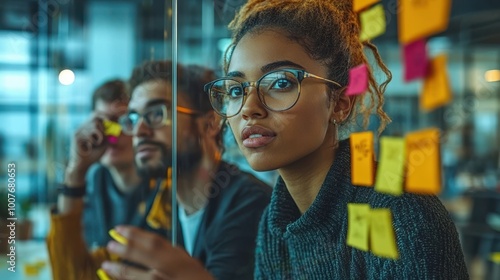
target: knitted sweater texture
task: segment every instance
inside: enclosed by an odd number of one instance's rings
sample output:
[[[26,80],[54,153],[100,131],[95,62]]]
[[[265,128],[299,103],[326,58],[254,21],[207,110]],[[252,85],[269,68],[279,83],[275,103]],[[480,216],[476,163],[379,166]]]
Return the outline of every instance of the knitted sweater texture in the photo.
[[[255,279],[431,279],[469,279],[457,231],[447,211],[436,196],[423,196],[407,194],[397,197],[379,193],[370,188],[351,185],[350,173],[350,153],[349,140],[343,140],[339,145],[334,162],[329,171],[314,202],[302,216],[289,193],[283,180],[279,179],[273,191],[271,201],[262,218],[257,239]],[[398,260],[379,257],[372,253],[353,248],[346,244],[348,222],[347,203],[368,203],[373,208],[390,208],[393,218],[393,224],[399,256]]]

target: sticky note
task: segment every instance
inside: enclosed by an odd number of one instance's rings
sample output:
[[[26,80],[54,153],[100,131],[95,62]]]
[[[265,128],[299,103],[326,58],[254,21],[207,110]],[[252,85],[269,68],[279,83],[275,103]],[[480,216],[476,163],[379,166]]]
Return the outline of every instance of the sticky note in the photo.
[[[426,45],[426,40],[419,40],[412,43],[403,46],[404,70],[404,78],[405,82],[408,82],[417,79],[426,77],[427,73],[428,65],[428,61]]]
[[[439,194],[441,187],[441,173],[440,146],[440,131],[436,128],[433,128],[410,133],[406,134],[406,148],[407,152],[406,167],[406,182],[405,191],[408,192],[420,194]]]
[[[355,67],[349,70],[349,82],[347,90],[346,95],[355,95],[362,94],[367,91],[368,85],[368,69],[365,63]]]
[[[381,0],[354,0],[353,3],[353,10],[354,12],[358,12],[366,8],[371,6],[376,3],[380,1]]]
[[[382,4],[379,4],[365,11],[360,13],[360,20],[361,24],[360,39],[361,41],[365,41],[373,39],[385,33],[386,29],[386,22],[384,10]]]
[[[118,139],[118,137],[121,133],[121,127],[118,123],[108,120],[103,120],[104,129],[104,133],[107,137],[108,141],[111,143],[117,143]]]
[[[127,239],[118,233],[115,229],[112,229],[108,232],[111,237],[119,243],[123,245],[127,245],[128,243]]]
[[[373,132],[367,131],[368,132],[353,133],[350,135],[351,153],[351,180],[353,185],[366,186],[373,186],[374,161],[373,148]]]
[[[348,203],[348,222],[347,245],[365,251],[369,251],[369,235],[370,208],[369,204]]]
[[[100,280],[111,280],[111,279],[103,269],[99,268],[97,271],[97,274]]]
[[[447,30],[451,7],[451,0],[400,0],[400,5],[398,19],[399,40],[401,44],[407,44],[414,41],[428,37],[435,34]]]
[[[394,259],[398,259],[399,255],[396,242],[395,235],[392,223],[392,215],[390,209],[382,208],[376,209],[370,209],[370,244],[371,252],[376,255],[382,257]]]
[[[403,177],[405,153],[405,139],[398,137],[382,137],[380,140],[380,157],[378,165],[375,186],[376,191],[397,196],[403,194]]]
[[[163,180],[155,197],[153,203],[146,219],[148,225],[155,229],[163,228],[169,230],[171,229],[171,225],[172,205],[171,201],[172,199],[171,191],[172,185],[171,172],[172,174],[171,168],[167,168],[166,175],[168,176]]]
[[[451,101],[452,97],[451,90],[446,69],[447,59],[446,55],[443,54],[436,57],[430,62],[428,70],[428,74],[424,81],[423,89],[420,98],[420,109],[427,111],[432,110],[438,107],[445,105]]]
[[[491,261],[497,264],[500,264],[500,252],[495,252],[491,254],[490,257]]]

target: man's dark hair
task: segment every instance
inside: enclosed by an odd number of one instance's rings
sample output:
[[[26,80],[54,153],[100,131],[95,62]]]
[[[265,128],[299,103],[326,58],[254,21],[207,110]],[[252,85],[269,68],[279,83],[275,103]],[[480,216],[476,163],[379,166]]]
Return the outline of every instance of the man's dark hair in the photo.
[[[182,92],[187,98],[190,108],[204,114],[213,111],[208,95],[203,90],[204,85],[218,78],[215,72],[211,69],[197,65],[189,65],[185,66],[178,63],[177,68],[178,91]],[[148,61],[139,66],[135,67],[129,80],[129,86],[131,94],[133,94],[134,89],[139,85],[146,82],[156,80],[162,80],[171,83],[172,81],[172,62],[167,60],[163,61]],[[222,142],[223,128],[216,140],[221,148],[223,147]]]
[[[208,95],[203,92],[203,85],[214,80],[218,77],[212,69],[196,65],[189,65],[185,66],[178,64],[177,69],[178,90],[183,92],[185,94],[192,109],[199,111],[203,114],[213,110],[209,100]],[[140,84],[153,80],[162,80],[168,82],[172,81],[172,61],[148,61],[135,68],[129,81],[129,84],[131,92]]]
[[[99,99],[105,102],[109,103],[117,101],[128,103],[130,96],[127,86],[126,82],[120,79],[114,79],[108,81],[104,83],[94,90],[92,97],[91,109],[95,111],[96,104]]]

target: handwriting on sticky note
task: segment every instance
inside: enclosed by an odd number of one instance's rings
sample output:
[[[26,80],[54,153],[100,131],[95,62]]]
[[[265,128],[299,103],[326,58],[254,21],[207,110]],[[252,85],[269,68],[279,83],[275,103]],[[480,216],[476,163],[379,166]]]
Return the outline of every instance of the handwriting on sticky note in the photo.
[[[393,195],[401,195],[403,192],[403,176],[405,153],[405,142],[403,138],[397,137],[382,137],[380,141],[380,157],[377,172],[375,186],[376,191]]]
[[[369,251],[369,244],[368,240],[370,215],[370,208],[369,204],[348,203],[348,222],[347,245],[365,251]]]
[[[373,132],[369,131],[366,132],[352,133],[350,137],[351,149],[351,180],[353,185],[366,186],[372,186],[373,184],[374,163],[373,148]]]
[[[448,104],[452,100],[452,96],[446,67],[447,63],[447,58],[445,54],[443,54],[438,56],[431,60],[428,70],[428,74],[424,81],[422,92],[420,96],[420,108],[427,111],[435,109],[439,107]]]
[[[362,94],[367,91],[368,85],[368,69],[365,63],[355,67],[349,70],[349,84],[347,90],[346,95],[355,95]]]
[[[381,0],[353,0],[353,11],[358,12],[367,8],[376,3],[380,1]]]
[[[405,191],[408,192],[420,194],[439,194],[441,187],[441,165],[439,143],[440,134],[438,128],[432,128],[415,132],[409,133],[406,136],[407,162]]]
[[[365,11],[360,13],[360,20],[361,24],[360,39],[361,41],[365,41],[373,39],[385,33],[386,29],[386,22],[384,10],[382,4],[379,4]]]
[[[370,244],[371,252],[376,255],[382,257],[394,259],[398,259],[399,257],[392,221],[392,215],[390,209],[382,208],[377,209],[370,209]]]
[[[400,12],[398,19],[399,41],[403,44],[407,44],[430,36],[446,30],[448,25],[451,7],[451,0],[400,0]]]
[[[403,46],[404,70],[404,78],[405,82],[408,82],[417,79],[426,77],[427,73],[428,66],[428,62],[426,46],[426,40],[419,40],[412,43]]]

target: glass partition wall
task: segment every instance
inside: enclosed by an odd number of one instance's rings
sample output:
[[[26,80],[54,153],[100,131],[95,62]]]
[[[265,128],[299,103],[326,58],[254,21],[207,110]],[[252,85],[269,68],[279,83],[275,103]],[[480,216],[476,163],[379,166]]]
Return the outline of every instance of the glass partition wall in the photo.
[[[91,108],[91,95],[97,86],[110,79],[128,79],[134,67],[147,61],[160,60],[176,60],[183,65],[196,64],[213,68],[218,75],[222,75],[222,56],[229,43],[230,35],[227,26],[235,12],[245,1],[241,0],[89,0],[4,0],[0,6],[0,144],[0,177],[3,183],[8,181],[8,164],[15,164],[16,192],[16,211],[19,219],[31,221],[31,225],[22,230],[26,242],[36,244],[19,253],[20,267],[37,260],[27,257],[33,248],[42,248],[49,229],[49,209],[56,201],[58,184],[62,182],[69,155],[70,140],[77,127],[90,116]],[[444,52],[448,55],[448,72],[454,100],[448,105],[428,113],[421,112],[418,105],[422,82],[404,83],[402,71],[401,48],[397,40],[397,11],[389,10],[397,0],[383,0],[383,4],[391,17],[385,34],[374,41],[393,75],[393,80],[387,89],[385,109],[393,121],[382,135],[401,136],[409,132],[428,127],[438,127],[444,134],[441,145],[444,185],[440,197],[454,219],[461,236],[472,279],[491,279],[500,267],[489,259],[490,253],[500,251],[500,148],[500,50],[500,5],[491,1],[453,1],[449,30],[429,39],[428,47],[431,57]],[[229,130],[225,130],[223,159],[236,164],[243,170],[252,171],[240,153]],[[277,172],[253,172],[260,178],[272,186],[277,178]],[[39,270],[38,279],[50,279],[50,265]],[[27,277],[21,268],[16,279]],[[4,267],[0,265],[0,278],[4,279]],[[377,122],[374,118],[370,129],[375,130]],[[6,200],[2,197],[1,207],[6,209]]]

